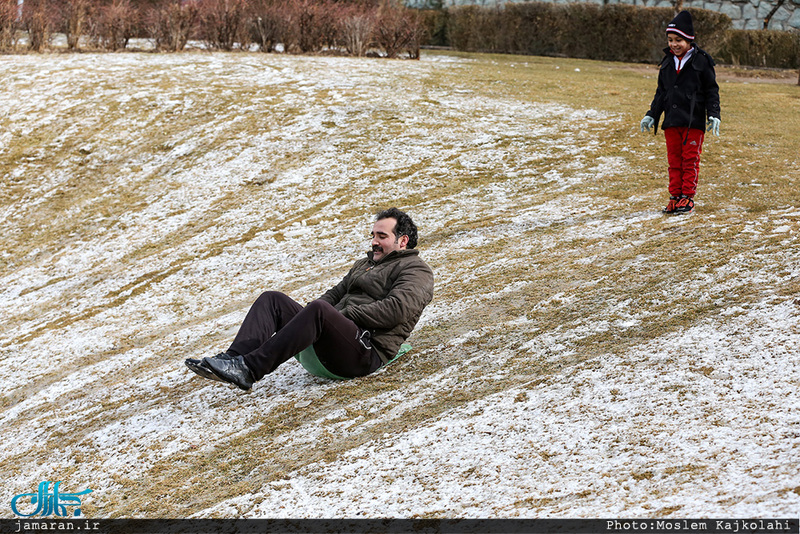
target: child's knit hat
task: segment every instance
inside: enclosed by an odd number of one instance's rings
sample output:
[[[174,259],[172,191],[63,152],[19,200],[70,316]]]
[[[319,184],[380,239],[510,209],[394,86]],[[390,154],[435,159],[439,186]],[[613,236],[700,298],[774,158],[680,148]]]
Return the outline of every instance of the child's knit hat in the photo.
[[[666,33],[674,33],[681,36],[689,41],[693,41],[695,38],[693,24],[691,14],[687,11],[683,10],[667,25]]]

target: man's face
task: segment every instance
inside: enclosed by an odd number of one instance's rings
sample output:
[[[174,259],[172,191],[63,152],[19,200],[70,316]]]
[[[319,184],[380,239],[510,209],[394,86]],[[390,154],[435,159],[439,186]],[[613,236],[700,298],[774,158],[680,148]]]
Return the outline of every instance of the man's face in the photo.
[[[668,33],[667,35],[669,47],[675,55],[680,57],[684,55],[691,47],[691,43],[676,34]]]
[[[393,251],[405,249],[408,242],[408,236],[402,236],[398,239],[394,232],[397,222],[395,218],[385,218],[375,222],[371,233],[372,239],[371,243],[373,255],[373,260],[377,261]]]

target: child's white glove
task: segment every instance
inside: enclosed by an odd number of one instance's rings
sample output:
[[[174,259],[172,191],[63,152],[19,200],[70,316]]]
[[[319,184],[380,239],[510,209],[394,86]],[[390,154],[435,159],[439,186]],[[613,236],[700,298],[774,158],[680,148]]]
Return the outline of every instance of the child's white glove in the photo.
[[[715,117],[709,117],[707,124],[707,131],[711,131],[713,135],[717,136],[721,135],[719,133],[720,119]]]
[[[641,120],[640,127],[641,131],[643,132],[647,131],[648,133],[652,127],[653,127],[655,122],[654,118],[647,115]]]

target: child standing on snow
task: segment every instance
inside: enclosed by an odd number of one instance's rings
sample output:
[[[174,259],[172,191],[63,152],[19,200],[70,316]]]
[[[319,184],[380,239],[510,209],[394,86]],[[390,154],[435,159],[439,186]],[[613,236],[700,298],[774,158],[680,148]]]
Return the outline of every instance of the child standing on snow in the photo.
[[[688,11],[681,11],[666,28],[668,47],[664,49],[665,56],[660,65],[657,89],[649,110],[641,122],[641,131],[649,131],[651,127],[657,132],[660,115],[664,113],[662,128],[665,133],[668,156],[669,189],[670,199],[668,205],[663,209],[663,213],[690,213],[694,208],[694,196],[697,188],[700,156],[706,127],[715,135],[719,135],[720,113],[719,87],[715,78],[714,62],[710,55],[696,46],[692,18]]]

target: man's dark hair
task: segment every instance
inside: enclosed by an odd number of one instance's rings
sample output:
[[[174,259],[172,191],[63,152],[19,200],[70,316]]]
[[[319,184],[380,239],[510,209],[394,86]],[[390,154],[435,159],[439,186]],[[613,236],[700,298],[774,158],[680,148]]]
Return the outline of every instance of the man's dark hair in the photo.
[[[416,247],[418,239],[416,226],[409,215],[395,207],[393,207],[377,213],[376,220],[380,220],[388,218],[393,218],[397,221],[394,229],[394,233],[397,241],[403,235],[407,235],[409,239],[406,248],[411,249]]]

